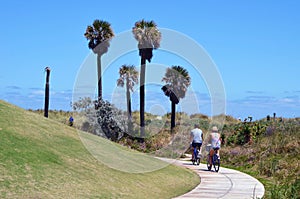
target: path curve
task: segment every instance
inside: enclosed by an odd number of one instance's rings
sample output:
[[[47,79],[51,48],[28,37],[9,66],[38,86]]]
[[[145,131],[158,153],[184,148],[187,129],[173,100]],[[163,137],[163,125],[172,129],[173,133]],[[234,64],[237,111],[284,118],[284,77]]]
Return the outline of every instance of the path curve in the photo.
[[[198,166],[192,164],[191,161],[181,160],[177,160],[163,159],[162,160],[170,162],[176,165],[188,168],[196,172],[200,176],[201,180],[200,184],[191,191],[183,195],[175,198],[178,199],[197,199],[202,198],[209,199],[207,198],[238,199],[251,199],[262,198],[264,194],[265,190],[263,184],[256,179],[249,175],[235,170],[221,167],[218,173],[213,171],[208,171],[206,164],[202,164],[202,163]]]

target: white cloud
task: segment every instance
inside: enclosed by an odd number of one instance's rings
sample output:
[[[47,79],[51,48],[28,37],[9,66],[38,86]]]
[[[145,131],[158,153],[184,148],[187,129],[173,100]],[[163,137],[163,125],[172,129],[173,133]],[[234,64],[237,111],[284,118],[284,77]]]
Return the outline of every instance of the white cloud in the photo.
[[[37,96],[35,95],[40,96],[44,96],[45,94],[45,90],[35,90],[29,93],[30,96]]]

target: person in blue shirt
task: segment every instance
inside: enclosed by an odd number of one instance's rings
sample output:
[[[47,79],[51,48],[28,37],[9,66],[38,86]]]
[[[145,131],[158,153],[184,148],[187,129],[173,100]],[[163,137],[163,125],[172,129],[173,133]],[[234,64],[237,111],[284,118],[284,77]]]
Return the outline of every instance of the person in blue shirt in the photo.
[[[72,126],[73,126],[74,118],[71,116],[70,115],[69,121],[69,125]]]

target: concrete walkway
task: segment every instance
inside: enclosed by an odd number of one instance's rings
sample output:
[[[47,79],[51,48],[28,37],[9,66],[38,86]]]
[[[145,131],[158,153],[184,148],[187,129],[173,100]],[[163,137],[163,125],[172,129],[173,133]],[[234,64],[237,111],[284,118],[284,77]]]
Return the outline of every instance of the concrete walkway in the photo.
[[[221,167],[218,173],[213,171],[208,171],[206,164],[201,164],[198,166],[192,165],[191,161],[177,160],[176,161],[172,160],[163,159],[163,160],[172,162],[173,164],[181,166],[186,167],[194,171],[200,176],[201,180],[200,184],[191,191],[183,195],[176,198],[177,199],[196,199],[202,198],[206,199],[210,198],[235,199],[253,199],[262,198],[264,194],[264,186],[256,179],[244,173],[234,170]]]

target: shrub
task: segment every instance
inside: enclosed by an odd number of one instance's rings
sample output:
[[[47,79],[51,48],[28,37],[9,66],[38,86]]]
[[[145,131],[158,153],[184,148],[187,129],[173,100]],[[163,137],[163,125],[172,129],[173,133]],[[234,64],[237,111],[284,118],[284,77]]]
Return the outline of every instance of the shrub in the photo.
[[[113,141],[116,141],[123,137],[127,130],[127,119],[124,113],[120,110],[115,107],[110,103],[101,99],[97,101],[93,101],[89,98],[82,98],[73,104],[73,108],[81,114],[85,116],[86,120],[82,124],[81,129],[97,135],[105,137]]]

